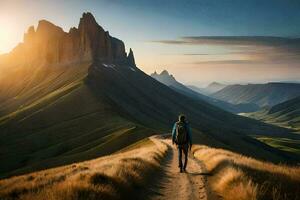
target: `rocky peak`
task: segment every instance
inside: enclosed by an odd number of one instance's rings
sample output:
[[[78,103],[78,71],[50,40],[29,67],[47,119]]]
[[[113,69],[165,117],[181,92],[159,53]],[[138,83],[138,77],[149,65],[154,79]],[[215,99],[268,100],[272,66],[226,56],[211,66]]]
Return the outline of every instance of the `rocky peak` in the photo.
[[[158,75],[156,71],[155,72],[150,75],[152,76],[157,76]]]
[[[134,55],[132,50],[131,47],[128,55],[127,57],[128,63],[128,64],[132,66],[136,66],[135,61]]]
[[[91,24],[98,25],[94,17],[90,12],[85,12],[87,13],[83,13],[82,18],[81,16],[79,26],[85,24]]]
[[[35,32],[34,26],[30,26],[28,29],[27,33],[30,35],[33,35]]]
[[[76,27],[72,27],[71,29],[70,27],[69,34],[73,34],[79,31],[78,30]]]
[[[83,13],[79,23],[78,28],[73,27],[68,32],[64,32],[63,29],[46,20],[40,20],[36,29],[32,25],[24,35],[24,42],[17,46],[12,53],[13,60],[18,63],[52,64],[56,63],[83,62],[87,61],[94,62],[94,61],[106,63],[117,63],[135,66],[135,61],[133,52],[131,48],[127,57],[124,43],[120,40],[111,36],[108,31],[106,31],[97,23],[95,17],[90,13]]]
[[[160,75],[165,76],[170,76],[170,75],[167,70],[163,70],[160,74]]]
[[[167,70],[163,70],[161,73],[157,73],[156,71],[150,75],[153,77],[169,78],[167,79],[172,78],[174,77],[170,74],[169,73]]]
[[[24,42],[27,42],[25,43],[30,42],[31,42],[34,37],[35,33],[35,31],[34,26],[30,26],[28,29],[28,30],[24,35]]]
[[[36,34],[39,36],[52,37],[56,37],[60,36],[65,33],[64,32],[62,28],[58,26],[57,26],[50,22],[46,20],[40,20],[37,27]]]
[[[217,87],[222,88],[226,86],[227,85],[223,84],[217,82],[213,82],[211,83],[206,87],[208,88],[213,87]]]
[[[164,84],[169,86],[172,85],[176,85],[177,83],[176,79],[172,76],[174,75],[168,74],[170,73],[166,70],[163,70],[159,75],[155,70],[155,72],[151,74],[151,78],[152,77],[159,81],[160,82],[164,83]]]
[[[83,13],[82,18],[81,16],[78,28],[80,30],[88,32],[91,31],[93,32],[98,30],[99,31],[103,31],[104,33],[104,29],[99,25],[98,24],[95,19],[93,15],[91,13],[87,12],[88,13]]]

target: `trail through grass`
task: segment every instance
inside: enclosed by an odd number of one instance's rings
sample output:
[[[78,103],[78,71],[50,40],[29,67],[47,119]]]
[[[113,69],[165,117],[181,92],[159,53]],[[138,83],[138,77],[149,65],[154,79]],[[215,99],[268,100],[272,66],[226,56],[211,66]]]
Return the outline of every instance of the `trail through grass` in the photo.
[[[137,199],[141,194],[137,191],[147,186],[151,177],[151,174],[160,167],[160,163],[164,157],[167,151],[167,146],[160,142],[156,142],[149,145],[139,147],[125,152],[103,157],[88,161],[73,164],[62,167],[55,168],[6,179],[0,180],[0,199],[17,199],[44,200],[59,199],[63,200],[74,199]]]

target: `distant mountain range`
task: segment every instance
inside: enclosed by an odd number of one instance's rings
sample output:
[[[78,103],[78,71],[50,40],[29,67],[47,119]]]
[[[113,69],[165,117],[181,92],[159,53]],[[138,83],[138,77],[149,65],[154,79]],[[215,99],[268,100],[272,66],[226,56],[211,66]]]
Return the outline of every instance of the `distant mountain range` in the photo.
[[[190,97],[196,100],[203,100],[209,103],[229,112],[235,113],[252,112],[259,110],[259,107],[254,104],[233,104],[204,95],[203,93],[207,93],[207,92],[194,86],[186,86],[176,80],[173,75],[169,74],[167,70],[163,70],[159,75],[157,72],[152,73],[151,76],[160,82],[168,86],[178,92],[185,95]],[[211,84],[206,88],[205,87],[205,91],[216,91],[218,87],[219,90],[221,88],[226,85],[223,85],[215,82]]]
[[[299,96],[300,92],[300,84],[294,83],[269,83],[265,84],[259,84],[237,85],[230,85],[222,89],[211,95],[212,97],[235,104],[244,103],[250,103],[255,104],[261,107],[266,107],[264,106],[270,107],[288,100]]]
[[[227,85],[216,82],[213,82],[209,84],[205,89],[206,91],[210,93],[214,93],[226,87]]]
[[[124,43],[120,40],[113,37],[98,24],[91,13],[84,13],[80,20],[78,28],[71,28],[69,32],[65,32],[60,28],[51,23],[44,20],[39,22],[37,28],[31,27],[24,36],[24,42],[18,45],[11,53],[1,56],[0,65],[1,73],[0,82],[0,177],[4,177],[93,158],[112,153],[141,139],[153,134],[170,132],[172,125],[177,119],[178,114],[185,113],[192,127],[194,141],[212,146],[225,148],[251,156],[276,162],[288,161],[293,162],[297,161],[294,156],[275,149],[248,136],[248,134],[260,134],[285,135],[290,134],[288,130],[265,124],[255,120],[235,115],[225,111],[200,99],[195,99],[176,91],[154,79],[143,72],[136,66],[133,51],[126,53]]]
[[[297,97],[289,100],[274,106],[269,109],[264,109],[260,111],[248,114],[246,116],[250,117],[270,123],[277,124],[275,125],[280,125],[298,130],[300,130],[300,96]]]
[[[191,85],[186,86],[193,90],[199,93],[206,94],[204,95],[209,95],[214,93],[226,87],[227,85],[216,82],[213,82],[208,85],[208,86],[204,88],[201,88]]]

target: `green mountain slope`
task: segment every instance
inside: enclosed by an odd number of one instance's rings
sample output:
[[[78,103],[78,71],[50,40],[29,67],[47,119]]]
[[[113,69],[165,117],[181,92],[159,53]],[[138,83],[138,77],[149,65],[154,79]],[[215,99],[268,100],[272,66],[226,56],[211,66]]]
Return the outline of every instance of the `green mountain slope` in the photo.
[[[187,87],[197,92],[198,93],[203,94],[208,96],[226,87],[227,85],[221,83],[215,82],[210,83],[208,86],[204,87],[200,87],[202,88],[192,85],[187,85]]]
[[[230,85],[219,91],[213,94],[212,93],[212,97],[225,101],[235,104],[242,103],[251,103],[259,105],[261,107],[268,106],[272,106],[283,102],[296,97],[300,94],[300,84],[292,83],[268,83],[266,84],[259,84],[237,85]]]
[[[262,120],[268,123],[271,123],[295,129],[300,130],[300,97],[297,97],[292,99],[276,105],[268,109],[261,110],[261,111],[248,114],[247,116],[257,119]]]
[[[122,41],[112,37],[97,24],[91,14],[85,13],[81,19],[78,29],[74,28],[67,33],[48,22],[43,22],[38,27],[36,32],[30,29],[28,38],[6,58],[0,62],[3,67],[10,66],[0,81],[0,105],[1,110],[0,121],[0,162],[5,164],[0,165],[0,177],[8,176],[93,158],[114,152],[152,134],[169,132],[179,113],[186,113],[193,129],[194,141],[213,146],[220,147],[274,162],[297,162],[293,154],[288,155],[247,136],[248,134],[275,135],[289,135],[288,130],[272,126],[250,119],[231,114],[201,100],[196,101],[188,96],[178,93],[147,75],[136,67],[132,51],[127,55]],[[24,57],[23,49],[32,49],[36,54]]]

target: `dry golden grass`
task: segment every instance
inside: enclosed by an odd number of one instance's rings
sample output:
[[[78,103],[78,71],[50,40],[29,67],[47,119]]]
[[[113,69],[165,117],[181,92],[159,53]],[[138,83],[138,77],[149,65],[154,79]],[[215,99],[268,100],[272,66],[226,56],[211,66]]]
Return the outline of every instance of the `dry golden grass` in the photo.
[[[294,167],[283,165],[277,165],[267,162],[257,160],[228,151],[222,149],[210,148],[206,146],[198,146],[193,149],[194,155],[196,158],[204,162],[207,172],[212,175],[208,178],[211,189],[216,192],[225,200],[246,200],[263,199],[261,200],[270,199],[277,200],[286,199],[284,200],[300,199],[300,167]]]
[[[61,167],[50,169],[16,177],[0,180],[0,199],[17,199],[32,200],[36,199],[43,200],[62,199],[66,200],[70,199],[114,199],[135,198],[137,194],[136,191],[146,185],[149,180],[151,173],[157,169],[167,150],[167,145],[160,143],[149,145],[149,142],[146,146],[113,155]]]

